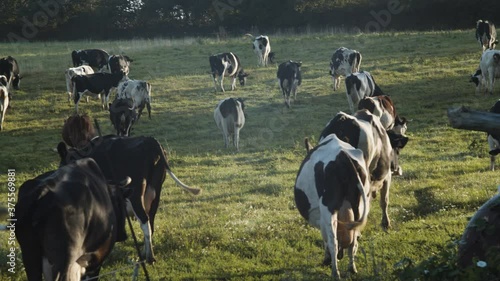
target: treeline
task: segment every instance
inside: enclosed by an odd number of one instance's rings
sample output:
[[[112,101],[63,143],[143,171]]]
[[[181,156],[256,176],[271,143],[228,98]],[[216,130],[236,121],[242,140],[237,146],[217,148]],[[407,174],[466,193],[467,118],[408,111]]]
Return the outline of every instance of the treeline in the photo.
[[[185,36],[241,34],[250,31],[268,33],[281,29],[292,29],[299,30],[306,26],[313,29],[329,27],[347,31],[353,30],[365,32],[374,32],[388,30],[418,30],[472,28],[478,19],[489,19],[494,22],[499,22],[500,1],[495,0],[303,0],[2,0],[0,4],[0,33],[3,41],[11,41],[89,39],[123,39],[137,37],[166,37]]]

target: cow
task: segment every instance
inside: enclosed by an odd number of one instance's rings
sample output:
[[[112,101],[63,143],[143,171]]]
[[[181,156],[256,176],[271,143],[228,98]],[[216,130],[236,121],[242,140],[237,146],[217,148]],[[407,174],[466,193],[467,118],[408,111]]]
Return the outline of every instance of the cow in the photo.
[[[478,20],[476,23],[476,39],[482,48],[483,52],[488,49],[493,50],[498,43],[497,36],[495,26],[493,23],[487,20],[483,21],[484,20]]]
[[[376,83],[374,79],[370,73],[365,71],[353,73],[346,77],[345,81],[347,98],[352,115],[355,113],[357,107],[360,100],[365,97],[370,97],[372,96],[385,95]]]
[[[295,201],[298,211],[312,226],[321,230],[325,249],[325,255],[323,263],[327,265],[331,263],[332,267],[332,277],[340,278],[337,259],[343,258],[343,250],[348,248],[349,262],[349,270],[353,273],[357,272],[354,259],[357,251],[360,232],[366,223],[369,210],[370,181],[370,177],[362,151],[339,139],[334,133],[322,139],[316,147],[309,152],[301,165],[295,181],[294,194]]]
[[[345,48],[346,47],[340,47],[333,53],[330,64],[330,74],[333,80],[333,90],[336,91],[340,86],[340,77],[342,76],[346,77],[351,74],[359,71],[362,58],[361,54],[358,51]]]
[[[224,75],[233,78],[232,83],[231,90],[234,90],[236,87],[236,79],[238,78],[241,86],[244,86],[246,83],[246,78],[250,74],[245,73],[240,62],[239,57],[230,52],[228,53],[222,53],[209,56],[209,61],[211,69],[211,73],[214,83],[215,90],[217,93],[217,76],[220,80],[220,85],[222,92],[225,92],[223,85],[223,81]]]
[[[245,123],[245,106],[244,101],[240,98],[227,98],[220,101],[216,107],[214,111],[214,119],[217,126],[222,131],[225,145],[225,148],[228,148],[230,139],[232,136],[233,144],[238,152],[239,148],[239,134]]]
[[[127,75],[129,74],[129,69],[130,63],[134,61],[129,57],[125,55],[111,55],[108,60],[108,68],[111,74],[112,73],[116,73],[121,71]]]
[[[5,117],[7,109],[9,106],[10,97],[7,85],[8,85],[8,80],[6,76],[2,75],[0,75],[0,131],[4,130],[3,129],[3,124]]]
[[[62,133],[62,138],[66,145],[70,147],[77,148],[82,148],[88,145],[91,139],[97,136],[96,135],[91,119],[88,115],[84,114],[82,115],[74,114],[66,119],[63,126]]]
[[[0,75],[4,75],[7,79],[7,88],[10,93],[12,89],[19,90],[20,82],[22,78],[20,74],[19,66],[16,59],[11,56],[6,56],[8,57],[1,58],[0,61]]]
[[[131,99],[133,102],[133,109],[138,110],[137,121],[138,121],[140,117],[145,106],[147,107],[149,120],[151,117],[151,84],[145,81],[137,80],[125,80],[120,83],[117,88],[117,99]]]
[[[126,178],[118,185],[108,185],[102,171],[93,159],[85,158],[68,165],[61,167],[57,170],[48,172],[23,183],[19,189],[18,200],[15,213],[16,225],[15,234],[21,249],[27,280],[42,280],[42,273],[46,280],[69,280],[73,281],[82,280],[86,278],[97,279],[102,264],[113,248],[115,243],[126,240],[125,223],[125,203],[124,196],[127,192],[123,187],[130,183],[130,178]]]
[[[360,110],[354,115],[350,115],[340,111],[326,126],[321,133],[319,138],[320,142],[330,134],[336,134],[339,139],[348,143],[354,147],[363,151],[365,160],[370,177],[371,190],[374,195],[380,190],[381,192],[380,205],[382,209],[382,220],[381,224],[384,229],[390,228],[390,220],[388,214],[389,191],[392,178],[391,166],[397,163],[397,156],[394,152],[388,134],[380,122],[380,119],[366,110]]]
[[[298,86],[301,85],[302,80],[301,75],[301,70],[300,68],[302,64],[301,62],[295,62],[290,60],[280,64],[278,68],[277,75],[278,80],[280,89],[283,95],[284,100],[287,107],[290,108],[290,95],[294,95],[294,100],[296,100],[296,95]]]
[[[90,66],[96,70],[100,72],[105,71],[108,66],[108,60],[110,56],[107,52],[101,49],[87,49],[85,50],[73,50],[71,54],[73,65],[73,67],[81,66],[82,65],[86,65]]]
[[[114,74],[106,73],[96,73],[85,76],[81,75],[78,75],[72,78],[73,86],[73,95],[75,106],[75,110],[78,114],[78,104],[81,98],[85,94],[95,96],[101,94],[102,109],[108,109],[108,103],[109,97],[111,90],[117,87],[119,83],[123,80],[128,79],[126,75],[125,76],[123,72],[113,73]]]
[[[365,97],[359,101],[358,106],[358,110],[365,109],[369,111],[373,114],[379,117],[382,125],[386,130],[391,130],[400,135],[405,135],[407,127],[407,120],[405,117],[401,117],[397,114],[396,109],[392,100],[389,96],[385,95],[378,96],[370,97]]]
[[[65,76],[67,89],[68,97],[68,101],[71,101],[73,91],[73,87],[72,78],[78,75],[83,75],[83,76],[87,75],[94,74],[94,70],[90,66],[86,65],[82,65],[77,67],[69,68],[65,71]],[[88,96],[87,98],[87,103],[88,101]]]
[[[489,147],[490,161],[490,170],[493,171],[495,170],[495,161],[496,157],[500,152],[500,135],[488,133],[487,138],[488,143]],[[500,114],[500,100],[498,100],[490,110],[491,114],[492,113]]]
[[[168,172],[175,182],[189,192],[196,195],[200,193],[200,189],[190,187],[181,182],[170,169],[163,147],[157,140],[151,137],[122,137],[109,135],[92,139],[87,147],[80,149],[68,149],[62,141],[57,148],[61,160],[60,166],[71,163],[78,159],[89,157],[94,159],[98,164],[107,180],[117,180],[129,175],[132,181],[129,186],[131,190],[126,199],[128,207],[132,209],[139,221],[144,235],[144,250],[146,261],[151,264],[155,261],[152,243],[152,237],[154,230],[154,219],[159,205],[162,186]]]
[[[267,66],[270,60],[274,59],[274,53],[271,54],[271,48],[269,38],[268,36],[262,35],[255,37],[250,34],[246,34],[246,36],[248,36],[253,39],[253,46],[252,46],[255,54],[256,54],[259,66]]]
[[[134,108],[134,104],[133,99],[127,98],[125,99],[115,99],[113,103],[109,105],[110,119],[116,131],[116,135],[121,136],[129,136],[130,134],[131,128],[138,118]]]
[[[474,75],[472,75],[470,81],[476,83],[476,94],[480,94],[482,91],[487,90],[491,96],[492,92],[493,93],[495,78],[500,78],[500,51],[492,50],[487,50],[483,52],[481,57],[479,67],[476,71]]]

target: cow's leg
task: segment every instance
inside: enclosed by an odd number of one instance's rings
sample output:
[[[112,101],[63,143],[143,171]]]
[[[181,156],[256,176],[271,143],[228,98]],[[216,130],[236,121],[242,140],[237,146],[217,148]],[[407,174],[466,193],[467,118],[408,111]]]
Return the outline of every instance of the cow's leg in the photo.
[[[239,150],[239,135],[240,127],[239,129],[237,125],[235,125],[234,130],[233,140],[233,144],[235,147],[238,152]]]
[[[495,71],[494,69],[490,69],[489,74],[488,72],[489,76],[489,94],[492,95],[493,93],[495,78]]]
[[[337,258],[339,245],[337,239],[337,210],[332,213],[329,211],[328,207],[320,203],[320,212],[321,220],[320,227],[323,239],[327,246],[326,247],[330,253],[332,264],[332,277],[339,279],[340,275],[338,268],[338,262]]]
[[[224,73],[219,77],[220,79],[220,85],[222,92],[226,92],[225,91],[223,84],[223,80],[225,72],[224,70]]]
[[[355,265],[355,256],[357,252],[358,246],[358,233],[357,230],[354,236],[354,240],[348,250],[349,262],[349,268],[348,268],[351,273],[357,273],[357,269]]]
[[[231,90],[234,91],[236,87],[236,81],[237,77],[235,75],[232,79],[232,81]]]
[[[225,148],[228,148],[229,144],[229,133],[228,126],[229,126],[227,118],[224,118],[222,121],[222,125],[223,137],[225,145]]]
[[[144,235],[144,249],[146,261],[149,263],[153,263],[155,261],[153,251],[152,249],[151,228],[148,215],[145,210],[145,206],[143,204],[143,199],[146,192],[146,184],[147,183],[143,182],[138,184],[140,185],[135,184],[131,186],[132,192],[127,199],[130,203],[132,207],[133,211],[135,215],[139,221]]]
[[[390,221],[388,214],[389,196],[389,191],[391,182],[390,173],[389,173],[388,177],[383,183],[382,190],[381,188],[380,206],[382,210],[382,223],[381,223],[384,230],[391,228]]]
[[[354,104],[352,96],[346,91],[347,100],[352,114],[354,114],[355,113],[354,108]],[[351,93],[354,95],[357,93]]]
[[[212,78],[214,82],[214,89],[216,93],[217,91],[217,79],[215,75],[212,75]]]
[[[338,78],[335,73],[334,75],[333,73],[332,77],[333,83],[333,89],[335,92],[338,88]]]

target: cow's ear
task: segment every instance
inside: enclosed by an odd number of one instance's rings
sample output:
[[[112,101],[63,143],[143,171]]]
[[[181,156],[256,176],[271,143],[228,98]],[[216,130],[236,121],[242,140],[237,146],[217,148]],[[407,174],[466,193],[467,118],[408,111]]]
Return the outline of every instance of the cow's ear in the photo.
[[[298,63],[297,61],[297,66],[300,67],[302,66],[302,62],[300,60]]]

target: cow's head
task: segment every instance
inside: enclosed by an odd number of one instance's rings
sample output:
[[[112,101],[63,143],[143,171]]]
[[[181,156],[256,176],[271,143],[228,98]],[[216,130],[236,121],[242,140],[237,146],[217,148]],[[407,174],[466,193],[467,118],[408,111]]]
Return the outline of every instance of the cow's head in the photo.
[[[13,78],[13,80],[12,84],[14,89],[19,90],[20,86],[20,82],[22,78],[23,77],[18,74],[15,74]]]
[[[244,86],[246,83],[246,77],[250,76],[249,75],[247,72],[246,74],[242,68],[238,73],[238,75],[237,75],[241,86]]]
[[[391,129],[394,133],[399,134],[404,136],[407,130],[407,126],[408,120],[404,117],[400,117],[398,114],[395,119],[393,128]]]
[[[275,57],[276,59],[275,52],[270,52],[268,56],[268,60],[270,63],[274,63]]]
[[[81,115],[76,114],[67,118],[65,122],[62,131],[62,139],[68,146],[73,147],[80,148],[86,146],[92,138],[96,137],[96,134],[90,117],[87,114]]]
[[[400,150],[403,149],[409,140],[409,138],[403,135],[395,133],[396,132],[391,131],[387,131],[387,133],[389,137],[392,148],[391,159],[391,171],[393,175],[397,175],[401,176],[403,172],[402,169],[399,164],[399,158]]]
[[[134,107],[133,108],[133,103],[132,99],[116,99],[114,102],[109,104],[110,118],[113,125],[117,132],[117,136],[129,136],[131,128],[133,124],[137,118],[137,114]]]

